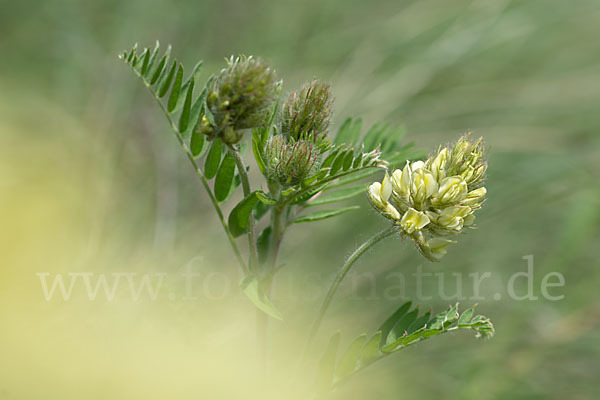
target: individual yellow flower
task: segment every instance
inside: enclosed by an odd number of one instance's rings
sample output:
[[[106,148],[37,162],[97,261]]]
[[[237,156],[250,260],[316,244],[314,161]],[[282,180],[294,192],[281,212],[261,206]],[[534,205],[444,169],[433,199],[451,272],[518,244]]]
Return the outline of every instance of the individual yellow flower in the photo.
[[[464,218],[471,213],[470,207],[466,206],[452,206],[442,210],[435,219],[435,223],[443,228],[447,230],[454,231],[460,231],[464,224]]]
[[[416,230],[420,230],[424,228],[430,221],[429,217],[424,213],[416,210],[410,207],[404,214],[400,221],[400,225],[404,231],[408,234],[412,234]]]
[[[389,178],[387,172],[382,182],[383,183],[375,182],[368,187],[368,197],[373,207],[383,214],[385,216],[395,221],[399,220],[401,216],[397,209],[388,201],[392,193],[392,186]]]
[[[447,252],[446,247],[451,244],[457,242],[455,241],[440,237],[434,237],[427,241],[425,246],[419,247],[425,257],[433,261],[439,261]]]
[[[430,198],[438,189],[438,184],[433,174],[428,170],[422,167],[412,171],[411,189],[413,202],[421,208],[422,208],[426,200]]]
[[[448,157],[448,149],[443,147],[438,153],[435,158],[429,160],[428,165],[430,170],[438,182],[442,180],[442,179],[446,177],[446,165]]]
[[[455,204],[466,198],[468,191],[467,185],[463,178],[459,176],[453,176],[442,179],[440,182],[438,191],[433,195],[432,204],[439,206]]]

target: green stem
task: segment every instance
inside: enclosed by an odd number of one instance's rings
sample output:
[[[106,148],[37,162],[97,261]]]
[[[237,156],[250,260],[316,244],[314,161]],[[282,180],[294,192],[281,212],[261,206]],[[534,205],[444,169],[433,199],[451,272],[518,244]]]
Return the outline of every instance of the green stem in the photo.
[[[311,328],[305,348],[305,352],[304,355],[306,356],[321,324],[324,316],[339,286],[355,262],[369,249],[383,239],[394,234],[397,230],[396,226],[392,226],[378,233],[366,241],[353,252],[348,258],[342,267],[341,267],[329,288],[326,296],[320,308],[318,315]]]
[[[258,256],[256,240],[256,232],[254,216],[250,214],[248,225],[248,234],[247,232],[250,257],[249,258],[249,267],[250,271],[258,272]],[[239,151],[236,147],[230,146],[229,150],[233,157],[237,167],[243,189],[244,197],[248,196],[251,192],[251,189],[247,172]]]
[[[210,188],[209,182],[196,162],[189,148],[180,133],[176,125],[160,100],[150,87],[150,84],[145,79],[137,70],[133,69],[134,73],[142,80],[158,104],[168,121],[178,141],[186,154],[187,157],[201,180],[202,184],[206,191],[216,212],[226,234],[236,258],[242,269],[246,273],[248,272],[248,268],[243,259],[234,238],[229,229],[223,213],[219,205]]]

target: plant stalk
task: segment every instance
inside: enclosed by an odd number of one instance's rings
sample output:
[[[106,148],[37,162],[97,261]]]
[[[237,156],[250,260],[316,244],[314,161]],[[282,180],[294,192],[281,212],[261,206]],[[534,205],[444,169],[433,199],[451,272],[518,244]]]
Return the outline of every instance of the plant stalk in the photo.
[[[325,298],[319,310],[318,315],[311,328],[305,348],[304,357],[306,357],[309,350],[321,324],[324,316],[335,294],[341,283],[355,262],[369,249],[380,241],[393,234],[397,231],[396,226],[392,226],[376,234],[359,246],[348,258],[338,272],[335,277],[329,288]]]
[[[258,257],[256,241],[256,231],[254,217],[251,213],[249,220],[247,237],[248,235],[249,255],[249,270],[258,274]],[[229,150],[233,157],[236,164],[241,181],[244,197],[248,196],[251,192],[251,189],[247,172],[239,151],[240,150],[230,145]]]

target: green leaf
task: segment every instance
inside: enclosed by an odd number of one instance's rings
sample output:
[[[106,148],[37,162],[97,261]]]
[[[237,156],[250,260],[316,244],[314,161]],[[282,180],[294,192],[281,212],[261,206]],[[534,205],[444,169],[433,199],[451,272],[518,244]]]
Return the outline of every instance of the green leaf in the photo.
[[[323,393],[327,392],[330,390],[333,383],[334,372],[341,335],[338,330],[331,338],[324,354],[319,363],[317,375],[317,393]]]
[[[272,230],[271,226],[267,226],[260,234],[257,240],[257,250],[258,254],[259,264],[263,265],[267,260],[270,244]]]
[[[220,164],[222,151],[222,143],[220,139],[214,139],[212,143],[206,158],[204,168],[204,173],[207,179],[212,179],[216,175],[218,168]]]
[[[228,219],[228,223],[231,234],[235,237],[242,235],[247,229],[250,216],[254,207],[256,206],[258,199],[256,192],[252,192],[236,205],[231,212]]]
[[[346,156],[350,150],[348,150],[339,153],[333,162],[331,169],[329,173],[330,176],[334,176],[338,171],[340,171],[343,166],[344,160]]]
[[[421,327],[421,328],[411,333],[407,336],[402,339],[398,347],[392,351],[397,351],[404,347],[414,344],[420,341],[424,340],[423,335],[426,329],[426,327]]]
[[[146,68],[145,72],[142,72],[142,76],[143,74],[146,79],[149,76],[153,66],[157,59],[160,47],[160,45],[158,41],[157,40],[153,50]]]
[[[201,60],[196,63],[191,72],[189,77],[187,78],[182,87],[182,88],[186,88],[190,85],[192,81],[198,82],[199,80],[201,69],[203,65],[203,61]]]
[[[187,137],[186,134],[188,133],[187,129],[190,121],[190,117],[192,105],[192,101],[194,86],[194,80],[192,79],[186,93],[184,106],[180,116],[179,123],[179,130],[183,137]]]
[[[154,85],[156,82],[156,87],[158,88],[166,75],[168,70],[168,62],[170,58],[172,48],[170,44],[167,49],[155,71],[150,82],[151,85]]]
[[[389,333],[392,329],[396,323],[398,321],[408,312],[412,304],[410,301],[408,301],[401,305],[393,314],[388,317],[378,329],[382,334],[382,339],[380,345],[381,348],[385,345],[385,341]]]
[[[353,121],[351,118],[347,118],[344,122],[339,129],[337,134],[335,138],[335,143],[339,144],[343,144],[350,145],[357,142],[360,135],[362,124],[362,120],[359,118]]]
[[[343,165],[342,169],[343,171],[347,171],[352,167],[354,159],[354,150],[350,149],[349,149],[343,161]]]
[[[183,76],[183,66],[180,64],[178,68],[174,83],[172,87],[171,93],[168,102],[168,112],[171,113],[175,110],[176,105],[179,98]]]
[[[205,138],[203,134],[199,132],[193,132],[190,142],[190,150],[194,158],[200,157],[206,148],[206,142]]]
[[[362,349],[359,359],[359,369],[367,365],[376,360],[380,353],[379,348],[379,344],[381,340],[382,334],[380,331],[374,334],[365,345]]]
[[[150,85],[152,85],[156,83],[161,75],[162,75],[165,67],[165,65],[168,59],[167,55],[164,55],[161,59],[155,71],[150,80]]]
[[[184,137],[190,136],[195,130],[199,119],[203,109],[205,100],[207,94],[207,90],[205,87],[195,101],[191,109],[189,119],[188,127]]]
[[[470,322],[474,312],[474,307],[473,307],[462,313],[458,320],[458,324],[459,326],[468,324]]]
[[[312,188],[306,188],[305,192],[297,196],[292,203],[295,204],[303,204],[318,193],[322,191],[326,186],[327,188],[328,183],[324,183],[316,186]],[[283,196],[283,191],[282,194]]]
[[[386,135],[385,134],[389,129],[389,125],[380,123],[378,122],[370,127],[365,136],[363,142],[366,152],[369,152],[375,149]]]
[[[332,150],[331,150],[321,165],[321,168],[326,168],[330,167],[333,162],[341,150],[341,147],[338,147]]]
[[[347,185],[348,184],[371,176],[379,172],[381,172],[384,170],[377,168],[370,168],[366,169],[363,169],[356,171],[351,172],[348,174],[340,178],[334,183],[328,186],[328,190],[330,190],[338,187]]]
[[[271,208],[271,206],[259,201],[256,206],[255,205],[253,216],[254,214],[255,221],[259,221]]]
[[[174,75],[177,68],[177,62],[178,61],[174,60],[168,74],[164,80],[164,81],[159,82],[161,83],[161,87],[158,93],[159,97],[161,97],[161,98],[165,96],[171,84]]]
[[[128,57],[127,58],[126,62],[129,63],[131,62],[137,49],[138,44],[136,42],[131,50]]]
[[[258,132],[254,131],[253,133],[252,143],[252,148],[255,160],[259,169],[265,177],[267,175],[267,171],[266,164],[263,157],[263,152],[262,148],[261,139]]]
[[[427,313],[420,317],[415,320],[406,330],[409,335],[425,327],[425,325],[429,322],[430,318],[431,312],[427,312]]]
[[[445,329],[457,321],[458,317],[457,310],[458,305],[454,305],[456,306],[451,307],[447,310],[440,313],[433,317],[428,325],[428,329]]]
[[[264,293],[260,290],[260,286],[258,281],[255,276],[250,275],[245,277],[242,281],[240,285],[244,294],[250,299],[255,306],[268,315],[276,319],[281,320],[283,319],[280,311],[275,307]]]
[[[272,198],[267,194],[261,191],[256,191],[256,195],[261,202],[268,205],[274,205],[278,203],[277,200],[276,200]]]
[[[315,206],[333,203],[349,199],[358,195],[366,193],[366,185],[359,185],[346,188],[329,193],[320,195],[309,203],[308,202],[307,206]]]
[[[146,48],[143,53],[143,57],[142,66],[140,72],[141,75],[145,75],[146,71],[147,71],[151,55],[150,50],[149,48]]]
[[[227,152],[221,163],[215,178],[214,189],[215,198],[220,202],[222,202],[229,196],[230,190],[232,186],[235,173],[236,164],[233,155],[229,152]]]
[[[397,340],[405,335],[408,328],[416,319],[418,314],[418,309],[416,309],[406,314],[400,319],[396,323],[389,333],[386,339],[386,346],[383,347],[384,352],[390,344],[394,344]]]
[[[340,379],[352,374],[358,366],[359,357],[360,357],[362,348],[367,340],[367,334],[362,334],[354,339],[340,360],[337,368],[336,375]]]
[[[446,312],[445,317],[443,323],[443,327],[446,329],[457,321],[459,317],[458,310],[458,303],[457,303]]]
[[[296,223],[313,222],[325,219],[334,217],[345,213],[359,208],[359,206],[351,206],[337,209],[329,210],[323,210],[299,217],[293,222]]]

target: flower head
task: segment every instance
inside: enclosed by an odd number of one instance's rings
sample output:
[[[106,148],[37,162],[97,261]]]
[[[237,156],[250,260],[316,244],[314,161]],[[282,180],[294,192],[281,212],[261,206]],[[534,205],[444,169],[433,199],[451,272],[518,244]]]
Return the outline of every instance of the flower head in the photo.
[[[444,236],[460,233],[464,227],[472,227],[475,218],[474,212],[480,208],[486,195],[486,188],[481,186],[484,180],[487,167],[482,140],[470,141],[468,134],[459,139],[454,146],[441,148],[425,161],[408,162],[404,167],[393,171],[390,179],[387,174],[382,183],[375,182],[369,187],[368,194],[371,203],[375,209],[394,222],[402,233],[412,239],[422,254],[431,261],[439,261],[446,253],[446,246],[455,242]]]
[[[282,108],[281,123],[281,133],[292,141],[307,140],[317,143],[327,142],[326,136],[328,132],[333,106],[333,101],[329,84],[315,80],[310,83],[303,86],[300,90],[290,93]]]
[[[205,116],[199,121],[199,130],[210,137],[220,137],[227,144],[237,143],[241,138],[242,130],[266,125],[280,87],[274,70],[261,60],[250,57],[241,56],[236,58],[232,57],[228,60],[228,66],[222,70],[209,84],[206,105],[212,116],[213,122]]]
[[[277,135],[270,138],[266,145],[265,152],[269,179],[273,180],[284,186],[295,186],[318,171],[320,153],[310,141],[303,140],[299,140],[292,143],[288,142],[284,136]]]

